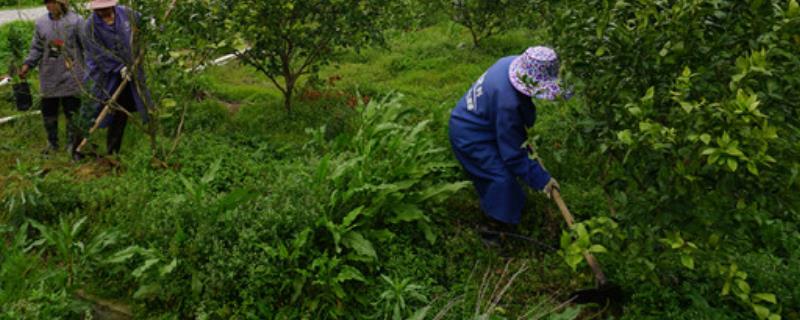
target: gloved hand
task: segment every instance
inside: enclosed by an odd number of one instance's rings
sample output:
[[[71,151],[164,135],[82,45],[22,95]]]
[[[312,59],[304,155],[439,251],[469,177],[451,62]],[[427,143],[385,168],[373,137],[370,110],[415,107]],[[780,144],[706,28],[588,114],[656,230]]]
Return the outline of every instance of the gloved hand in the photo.
[[[552,176],[542,191],[550,200],[552,197],[552,193],[555,189],[560,191],[560,187],[558,183]]]
[[[121,69],[120,74],[123,79],[131,80],[130,76],[131,76],[128,70],[127,66],[125,66]]]

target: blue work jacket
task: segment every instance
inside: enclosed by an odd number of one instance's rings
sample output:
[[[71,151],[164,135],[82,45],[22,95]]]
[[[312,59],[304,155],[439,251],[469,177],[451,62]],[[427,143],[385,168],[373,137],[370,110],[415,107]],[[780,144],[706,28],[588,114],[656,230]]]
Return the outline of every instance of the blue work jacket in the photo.
[[[550,179],[550,174],[536,161],[530,159],[525,143],[527,139],[527,128],[532,127],[536,119],[536,111],[532,99],[516,90],[512,85],[508,76],[509,67],[516,55],[501,59],[486,71],[460,100],[452,111],[449,123],[449,134],[453,151],[473,182],[480,196],[482,209],[492,218],[507,223],[518,224],[524,202],[524,194],[517,180],[522,180],[533,189],[542,190]]]

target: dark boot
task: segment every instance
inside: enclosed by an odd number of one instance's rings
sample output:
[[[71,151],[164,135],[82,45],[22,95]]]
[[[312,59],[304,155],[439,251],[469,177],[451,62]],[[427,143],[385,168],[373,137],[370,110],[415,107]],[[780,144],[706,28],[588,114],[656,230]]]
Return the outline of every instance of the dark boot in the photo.
[[[47,116],[49,117],[44,117],[44,126],[47,134],[48,146],[41,152],[46,155],[57,152],[58,150],[58,117],[51,117]]]
[[[68,138],[67,151],[73,161],[77,162],[83,159],[83,155],[76,150],[79,145],[81,141],[80,135],[76,129],[68,125],[69,130],[67,134]]]
[[[494,249],[498,249],[502,247],[508,237],[508,233],[515,233],[516,229],[516,225],[504,223],[487,216],[484,216],[482,223],[479,228],[478,231],[480,235],[482,243],[488,247]]]
[[[67,120],[67,146],[66,148],[73,161],[77,161],[81,160],[82,156],[76,149],[82,141],[82,133],[79,127],[73,119],[80,106],[80,99],[76,97],[67,97],[63,99],[64,114]]]

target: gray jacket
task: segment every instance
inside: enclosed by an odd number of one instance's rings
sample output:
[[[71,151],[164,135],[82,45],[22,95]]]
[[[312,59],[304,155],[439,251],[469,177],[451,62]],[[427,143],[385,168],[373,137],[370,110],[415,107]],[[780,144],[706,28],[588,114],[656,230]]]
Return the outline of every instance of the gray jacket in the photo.
[[[75,96],[81,94],[81,85],[85,72],[83,53],[81,42],[80,31],[83,24],[83,18],[71,11],[58,20],[52,20],[49,14],[45,14],[37,19],[34,33],[29,54],[25,62],[30,68],[40,67],[40,92],[43,98]]]

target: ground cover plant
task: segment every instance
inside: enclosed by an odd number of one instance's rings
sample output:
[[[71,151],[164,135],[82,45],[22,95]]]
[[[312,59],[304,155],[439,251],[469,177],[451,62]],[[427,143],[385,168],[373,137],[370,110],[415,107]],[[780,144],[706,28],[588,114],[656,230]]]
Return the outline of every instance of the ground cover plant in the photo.
[[[3,0],[1,1],[0,2],[0,8],[17,8],[32,7],[41,4],[41,2],[40,1],[32,0]]]
[[[334,52],[312,73],[296,82],[291,115],[285,111],[286,92],[250,63],[235,61],[223,66],[203,66],[223,48],[244,50],[253,39],[234,45],[217,41],[227,32],[212,26],[225,20],[225,1],[159,2],[141,10],[154,18],[145,65],[157,105],[155,130],[132,125],[119,159],[70,162],[65,154],[44,158],[38,153],[45,139],[39,117],[23,118],[0,127],[0,318],[81,318],[108,315],[140,319],[595,319],[800,319],[800,256],[797,103],[800,6],[794,1],[719,1],[523,3],[534,14],[515,13],[516,24],[481,40],[477,49],[471,31],[452,18],[452,2],[425,3],[441,12],[419,12],[416,0],[387,6],[381,20],[384,44]],[[507,245],[516,256],[508,260],[483,247],[474,231],[481,214],[474,191],[451,154],[446,134],[449,109],[494,60],[540,43],[554,45],[563,59],[563,74],[578,93],[573,100],[537,104],[539,119],[529,135],[537,153],[562,186],[564,197],[581,224],[567,231],[554,205],[541,194],[529,192],[520,237]],[[593,250],[610,278],[630,294],[623,309],[570,305],[568,292],[594,283],[580,252]],[[11,102],[2,101],[0,112],[12,110]],[[293,1],[283,1],[284,10],[294,10]]]

